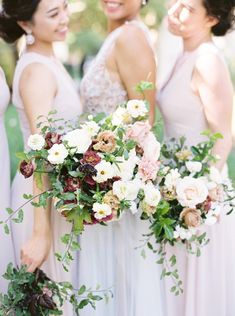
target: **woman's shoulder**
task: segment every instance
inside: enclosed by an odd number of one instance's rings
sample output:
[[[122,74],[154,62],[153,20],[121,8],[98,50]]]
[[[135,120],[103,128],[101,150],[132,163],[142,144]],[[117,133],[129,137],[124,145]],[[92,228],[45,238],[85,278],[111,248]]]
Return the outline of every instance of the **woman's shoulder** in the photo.
[[[138,54],[142,52],[146,49],[152,49],[152,45],[150,37],[150,33],[147,27],[140,21],[133,21],[126,23],[123,25],[121,30],[116,41],[116,44],[119,50],[129,50],[133,51],[133,50]]]
[[[225,80],[229,80],[229,71],[226,63],[223,56],[222,52],[212,43],[205,43],[200,46],[197,52],[197,55],[195,63],[195,70],[200,77],[206,82],[208,82],[208,84],[217,86],[221,82]]]

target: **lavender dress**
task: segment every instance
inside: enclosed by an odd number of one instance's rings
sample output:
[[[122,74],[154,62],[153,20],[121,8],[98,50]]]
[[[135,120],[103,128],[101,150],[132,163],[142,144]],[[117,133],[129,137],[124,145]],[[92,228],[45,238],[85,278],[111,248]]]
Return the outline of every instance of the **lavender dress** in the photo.
[[[50,58],[37,53],[29,53],[25,52],[20,58],[15,71],[13,85],[13,102],[17,109],[24,140],[25,148],[27,147],[27,139],[31,133],[28,119],[25,112],[24,107],[19,91],[19,86],[21,75],[27,66],[36,63],[42,64],[49,69],[54,76],[57,83],[57,93],[54,98],[52,108],[57,110],[57,117],[67,120],[72,120],[82,113],[82,107],[76,89],[72,80],[61,64],[55,59]],[[60,240],[63,235],[71,232],[71,224],[61,217],[57,211],[52,208],[51,213],[51,219],[53,235],[53,243],[51,252],[47,260],[42,267],[46,273],[56,281],[69,281],[75,284],[77,276],[77,264],[76,259],[73,263],[69,272],[65,271],[55,257],[54,252],[64,252],[64,247]],[[33,207],[29,203],[24,209],[24,220],[22,224],[12,224],[14,245],[17,264],[20,264],[20,249],[31,236],[33,223]],[[22,205],[25,201],[23,197],[23,193],[32,194],[33,190],[33,177],[26,179],[18,172],[14,179],[12,187],[12,208],[15,209]],[[63,311],[63,316],[73,316],[73,311],[70,304],[65,304]]]
[[[197,258],[193,255],[188,255],[183,247],[168,247],[168,255],[176,254],[178,261],[179,270],[184,286],[184,294],[176,297],[170,291],[172,284],[170,279],[165,279],[166,293],[166,316],[235,316],[235,211],[231,216],[222,215],[219,223],[207,228],[207,235],[210,240],[209,244],[203,248],[201,256]],[[185,52],[181,59],[180,63],[178,62],[170,77],[163,87],[158,95],[158,100],[164,121],[166,138],[185,136],[189,145],[196,144],[204,139],[200,133],[208,128],[203,106],[199,97],[193,93],[190,85],[196,59],[203,54],[215,54],[221,58],[220,52],[211,42],[200,45],[196,50],[189,52]],[[223,171],[224,177],[227,177],[226,170],[226,166]]]
[[[0,67],[0,176],[0,221],[4,221],[8,217],[7,213],[5,209],[10,206],[10,165],[9,158],[8,145],[6,133],[4,123],[4,114],[6,110],[10,100],[10,95],[8,87],[5,78],[4,73]],[[10,262],[14,263],[14,256],[12,240],[11,235],[6,235],[1,226],[0,229],[0,279],[0,292],[5,292],[7,289],[7,283],[2,277],[6,270],[6,265]]]

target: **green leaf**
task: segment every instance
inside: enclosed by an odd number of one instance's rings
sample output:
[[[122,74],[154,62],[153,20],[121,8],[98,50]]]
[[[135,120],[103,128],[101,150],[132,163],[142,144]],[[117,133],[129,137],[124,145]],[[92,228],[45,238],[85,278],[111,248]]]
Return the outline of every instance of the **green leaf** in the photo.
[[[21,208],[18,212],[18,214],[17,218],[13,218],[12,221],[16,223],[22,223],[24,218],[24,213],[22,209]]]
[[[27,161],[29,160],[27,154],[23,152],[18,152],[15,154],[18,159],[22,161],[24,160]]]
[[[85,299],[81,301],[78,307],[78,309],[82,309],[89,304],[89,299]]]
[[[79,296],[83,295],[86,291],[86,286],[84,285],[82,285],[79,290],[78,293]]]
[[[168,213],[170,209],[170,207],[169,203],[163,200],[161,201],[160,202],[157,207],[157,214],[160,216],[162,216]]]
[[[10,208],[6,208],[7,213],[10,215],[14,213],[14,211]]]
[[[39,190],[43,190],[43,184],[42,177],[42,173],[36,172],[35,171],[34,175],[36,183],[36,185]]]
[[[174,229],[173,231],[172,227],[165,225],[164,226],[164,231],[167,239],[169,240],[173,240],[174,234]]]
[[[4,231],[8,236],[10,234],[10,230],[8,225],[6,223],[4,226]]]

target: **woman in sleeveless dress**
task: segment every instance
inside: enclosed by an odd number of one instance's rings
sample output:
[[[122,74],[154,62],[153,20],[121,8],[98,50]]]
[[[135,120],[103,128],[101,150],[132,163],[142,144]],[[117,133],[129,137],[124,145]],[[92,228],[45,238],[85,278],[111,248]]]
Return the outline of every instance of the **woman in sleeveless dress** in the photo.
[[[184,50],[177,62],[168,80],[159,92],[158,99],[164,121],[166,138],[185,136],[189,145],[193,145],[206,139],[200,133],[206,129],[223,134],[223,138],[215,145],[214,152],[221,158],[215,165],[226,178],[226,161],[232,145],[231,124],[233,97],[233,90],[228,70],[221,54],[212,41],[212,34],[219,36],[224,35],[232,26],[234,5],[232,1],[206,0],[186,0],[177,2],[170,8],[168,17],[169,29],[172,33],[183,38]],[[211,242],[202,249],[202,255],[198,259],[193,255],[188,255],[183,247],[168,247],[168,255],[176,254],[178,260],[179,272],[184,284],[184,293],[177,297],[170,293],[171,284],[170,280],[165,279],[166,310],[166,316],[235,316],[235,214],[230,215],[222,214],[218,223],[205,230]]]
[[[23,3],[16,0],[12,5],[12,1],[4,0],[3,5],[6,20],[1,23],[2,37],[9,42],[13,42],[25,33],[27,45],[26,49],[18,61],[14,76],[13,89],[13,102],[18,111],[24,139],[25,148],[27,148],[27,140],[30,134],[37,133],[37,116],[42,115],[47,116],[49,111],[57,109],[57,117],[69,120],[76,118],[82,111],[82,107],[72,80],[54,54],[52,42],[65,40],[69,22],[67,1],[61,0],[48,1],[44,0],[33,1],[27,0]],[[54,256],[54,252],[62,252],[63,248],[60,241],[60,237],[71,231],[71,225],[64,220],[49,204],[46,209],[40,208],[33,208],[29,203],[24,209],[24,220],[22,224],[12,224],[15,253],[18,265],[23,264],[28,265],[28,271],[33,271],[44,263],[43,268],[46,273],[56,281],[75,281],[77,273],[76,268],[76,262],[74,262],[69,273],[65,272],[61,265]],[[38,194],[39,190],[31,178],[26,179],[18,172],[12,185],[12,208],[16,209],[24,203],[23,194]],[[68,316],[73,315],[72,307],[68,304],[63,308],[63,315]]]
[[[79,255],[79,273],[78,278],[80,283],[91,284],[95,287],[98,283],[102,289],[112,287],[114,298],[106,304],[101,302],[93,314],[97,316],[142,316],[146,315],[153,316],[162,316],[162,312],[159,273],[158,267],[151,253],[148,253],[146,259],[141,258],[140,251],[135,249],[141,244],[142,235],[148,231],[148,225],[139,220],[139,214],[134,215],[130,213],[124,215],[120,221],[110,223],[106,226],[87,226],[81,237],[81,251]],[[146,1],[135,0],[117,1],[101,1],[104,12],[108,19],[108,29],[109,33],[98,54],[85,75],[81,83],[81,96],[85,112],[95,114],[102,112],[109,114],[115,111],[116,106],[130,99],[142,98],[134,90],[135,86],[142,80],[147,80],[155,83],[156,67],[149,31],[139,18],[139,13],[142,5],[146,4]],[[145,94],[150,104],[150,124],[154,123],[155,89]],[[88,316],[93,315],[90,308],[80,312],[82,316]]]
[[[1,137],[0,146],[0,176],[1,174],[0,183],[0,221],[6,220],[7,216],[6,208],[10,206],[10,165],[7,138],[4,123],[4,114],[6,110],[10,100],[10,94],[9,89],[6,82],[4,72],[0,67],[0,133]],[[6,292],[7,288],[7,281],[1,276],[6,272],[6,268],[9,262],[14,263],[14,253],[13,248],[12,239],[11,235],[6,235],[1,226],[0,237],[0,250],[1,254],[0,267],[0,292]]]

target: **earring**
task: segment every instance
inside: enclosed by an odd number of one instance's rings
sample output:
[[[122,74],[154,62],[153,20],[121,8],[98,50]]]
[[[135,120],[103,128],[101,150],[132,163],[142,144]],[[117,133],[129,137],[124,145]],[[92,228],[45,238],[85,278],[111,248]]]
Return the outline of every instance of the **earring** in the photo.
[[[146,0],[142,0],[142,6],[144,6],[148,3],[147,2]]]
[[[26,38],[26,44],[29,45],[33,45],[35,42],[35,38],[31,32],[29,33],[27,33]]]

